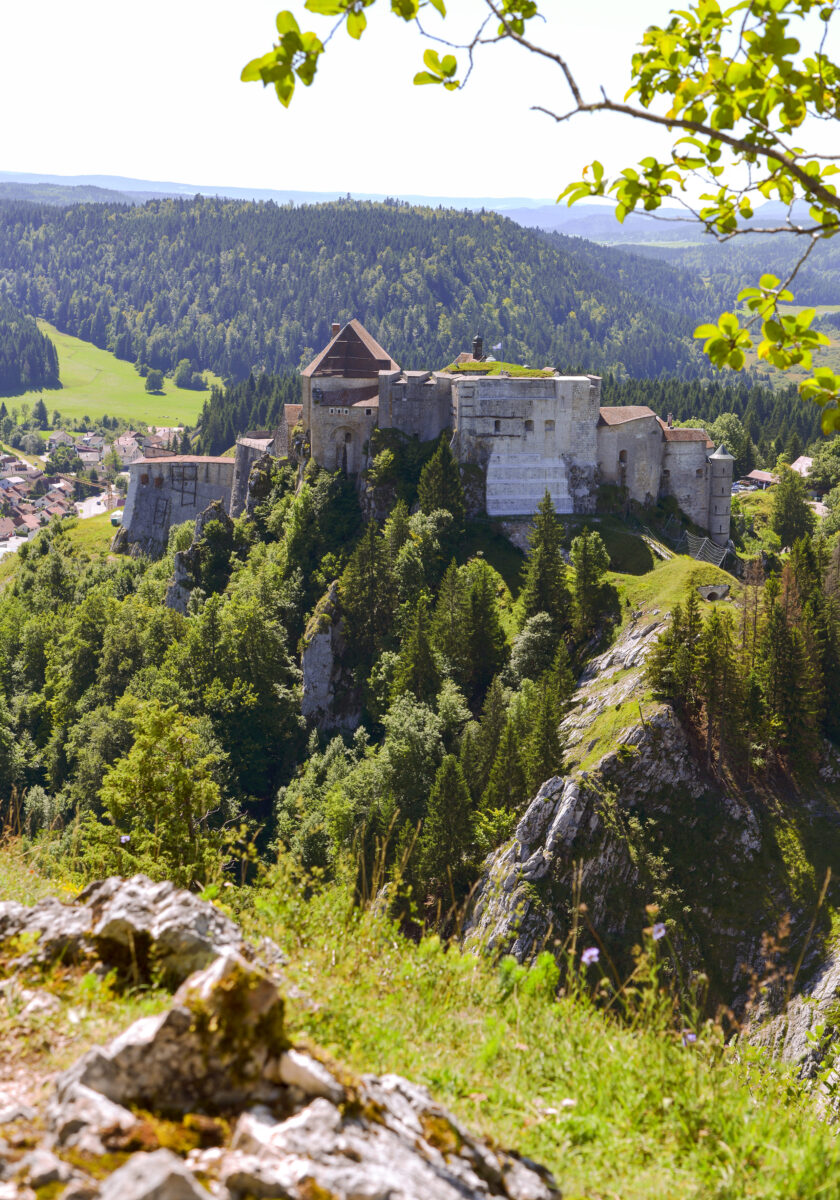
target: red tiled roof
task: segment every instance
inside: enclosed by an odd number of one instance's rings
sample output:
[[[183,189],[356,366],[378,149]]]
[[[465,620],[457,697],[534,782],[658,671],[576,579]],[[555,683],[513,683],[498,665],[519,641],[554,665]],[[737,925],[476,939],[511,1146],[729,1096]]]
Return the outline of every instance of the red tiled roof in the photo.
[[[399,366],[362,325],[354,318],[339,331],[316,357],[301,373],[303,377],[338,376],[350,378],[365,378],[377,375],[380,370],[400,370]]]
[[[648,406],[629,405],[625,406],[614,406],[600,407],[598,424],[613,426],[648,417],[655,417],[655,413]]]
[[[746,478],[755,480],[756,482],[778,484],[780,478],[775,474],[765,471],[756,469],[748,473]]]
[[[662,429],[666,441],[673,442],[704,442],[707,448],[714,448],[714,444],[709,438],[705,430],[697,428],[670,428],[661,418],[657,418]]]

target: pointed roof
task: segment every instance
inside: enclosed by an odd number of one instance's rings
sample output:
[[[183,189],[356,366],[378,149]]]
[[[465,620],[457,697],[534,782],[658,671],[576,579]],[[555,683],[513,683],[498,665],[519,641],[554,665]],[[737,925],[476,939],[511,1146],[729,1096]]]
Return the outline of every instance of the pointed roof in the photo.
[[[381,371],[395,371],[400,369],[398,365],[357,319],[353,319],[342,328],[321,352],[301,373],[303,377],[335,376],[347,378],[369,378],[377,375]]]
[[[709,457],[715,459],[728,459],[734,461],[733,457],[726,449],[723,443],[721,443],[717,450]]]

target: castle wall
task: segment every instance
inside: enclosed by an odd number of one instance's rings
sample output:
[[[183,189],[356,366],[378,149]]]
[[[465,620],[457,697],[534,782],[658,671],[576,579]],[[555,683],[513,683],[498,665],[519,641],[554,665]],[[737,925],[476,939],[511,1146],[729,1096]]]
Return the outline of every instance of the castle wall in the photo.
[[[662,463],[662,475],[661,488],[662,494],[673,496],[684,513],[699,526],[706,528],[708,523],[710,471],[708,457],[708,449],[704,440],[690,441],[665,441]]]
[[[229,514],[235,518],[241,515],[245,508],[250,470],[254,463],[267,452],[277,454],[283,450],[276,445],[278,438],[253,438],[245,437],[237,439],[235,450],[234,465]]]
[[[149,461],[140,460],[129,465],[129,485],[119,539],[121,545],[138,545],[145,552],[155,556],[164,552],[171,526],[195,518],[213,501],[220,500],[227,511],[230,503],[235,463],[232,457],[177,456],[173,458]]]
[[[452,408],[459,461],[478,463],[486,467],[488,516],[532,515],[547,490],[558,513],[593,511],[597,470],[596,428],[600,398],[600,380],[590,376],[541,378],[493,376],[459,376],[452,381]]]
[[[316,377],[312,379],[304,379],[304,416],[309,409],[310,453],[316,463],[329,471],[343,468],[346,454],[346,468],[349,473],[357,473],[364,465],[364,446],[378,422],[379,377],[357,379],[338,377]]]
[[[597,429],[598,461],[601,478],[604,482],[626,487],[630,498],[643,504],[655,501],[660,491],[663,450],[662,428],[654,414],[617,424],[601,425]]]
[[[451,425],[452,377],[439,373],[415,371],[406,373],[402,376],[395,372],[383,372],[380,377],[379,423],[382,428],[394,428],[408,436],[416,436],[422,441],[431,441]]]

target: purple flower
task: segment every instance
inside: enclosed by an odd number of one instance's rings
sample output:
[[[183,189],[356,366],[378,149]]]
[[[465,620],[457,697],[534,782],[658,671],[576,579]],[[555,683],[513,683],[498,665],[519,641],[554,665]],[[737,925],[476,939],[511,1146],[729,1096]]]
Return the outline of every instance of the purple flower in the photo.
[[[655,941],[659,941],[666,936],[666,927],[664,923],[660,922],[654,924],[652,928],[652,936]]]
[[[683,1046],[695,1043],[697,1039],[697,1034],[689,1030],[682,1030],[682,1042]]]
[[[581,959],[582,963],[586,966],[599,962],[600,952],[597,947],[589,947],[582,952]]]
[[[121,845],[124,845],[130,842],[130,835],[121,835],[119,840]]]

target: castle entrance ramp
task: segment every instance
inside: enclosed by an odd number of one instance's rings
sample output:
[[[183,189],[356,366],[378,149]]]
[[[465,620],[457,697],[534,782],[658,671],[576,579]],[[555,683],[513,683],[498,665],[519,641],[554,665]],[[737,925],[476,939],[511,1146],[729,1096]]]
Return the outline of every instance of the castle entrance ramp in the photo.
[[[561,514],[573,512],[573,502],[569,493],[566,466],[560,458],[548,458],[532,453],[514,452],[491,455],[487,466],[486,489],[486,508],[489,516],[517,516],[534,514],[548,489],[556,512]]]

